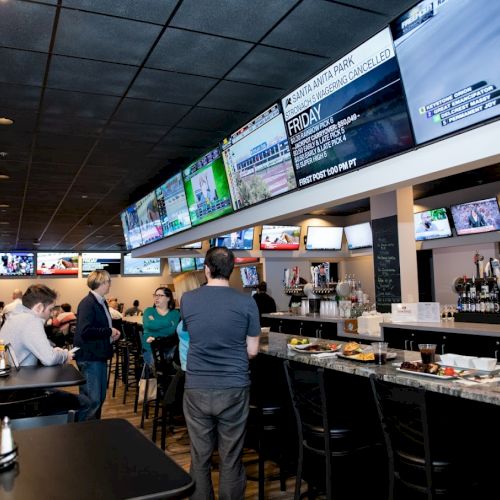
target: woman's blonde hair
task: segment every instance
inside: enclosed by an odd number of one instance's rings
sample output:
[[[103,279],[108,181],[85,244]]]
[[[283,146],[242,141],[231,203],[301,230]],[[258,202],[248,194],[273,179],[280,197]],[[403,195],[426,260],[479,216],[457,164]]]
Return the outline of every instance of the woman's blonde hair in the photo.
[[[107,281],[111,281],[110,274],[105,270],[95,270],[88,276],[87,281],[88,286],[91,290],[95,290],[101,286],[101,285]]]

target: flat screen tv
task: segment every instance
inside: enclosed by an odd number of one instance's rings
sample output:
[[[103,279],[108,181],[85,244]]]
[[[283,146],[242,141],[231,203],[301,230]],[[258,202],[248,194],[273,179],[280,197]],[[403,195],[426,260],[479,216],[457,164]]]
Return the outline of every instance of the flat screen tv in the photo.
[[[169,270],[171,274],[176,273],[180,273],[181,271],[181,266],[179,258],[177,258],[169,257],[168,260]]]
[[[195,264],[196,270],[204,270],[204,264],[205,258],[203,257],[196,257],[195,260]]]
[[[500,65],[498,61],[498,48],[500,44],[500,31],[494,21],[500,18],[500,3],[487,0],[460,0],[432,1],[425,0],[419,3],[396,20],[391,26],[411,120],[417,145],[438,138],[500,115]]]
[[[308,250],[341,250],[342,246],[343,227],[312,226],[308,226],[307,231],[305,248]]]
[[[382,31],[325,69],[285,97],[282,102],[287,129],[291,145],[298,186],[301,187],[346,173],[411,148],[414,144],[399,69],[389,28]]]
[[[63,275],[78,276],[78,272],[79,268],[78,263],[78,252],[37,252],[37,268],[36,275]]]
[[[451,206],[451,211],[456,231],[459,236],[463,235],[487,232],[500,230],[500,216],[497,198],[493,197],[488,199],[480,200]]]
[[[299,250],[301,226],[283,226],[263,225],[262,230],[260,248],[262,250]]]
[[[348,248],[350,250],[372,247],[372,232],[370,222],[363,223],[344,227],[346,236]]]
[[[235,257],[234,261],[236,265],[237,264],[244,264],[253,263],[257,263],[261,260],[257,257]]]
[[[196,266],[195,259],[192,257],[181,257],[180,259],[180,263],[182,272],[192,271],[196,270]]]
[[[277,104],[275,104],[234,133],[222,142],[223,158],[229,182],[234,209],[237,210],[292,190],[297,186],[292,163],[290,150],[283,117]]]
[[[259,283],[259,278],[256,266],[245,266],[240,268],[240,272],[242,283],[244,288],[256,287]]]
[[[105,270],[112,275],[118,275],[121,271],[121,254],[117,252],[111,253],[85,252],[87,253],[82,253],[82,276],[87,276],[92,272],[96,270]]]
[[[201,242],[196,242],[179,247],[177,248],[184,249],[201,249],[202,247],[202,242],[200,241]]]
[[[166,237],[191,227],[191,222],[187,205],[183,182],[181,173],[180,172],[170,178],[156,190],[156,195],[161,222],[163,229],[163,235]]]
[[[183,178],[187,202],[192,225],[195,226],[212,220],[233,212],[229,186],[223,162],[220,149],[216,148],[199,159],[183,170]]]
[[[414,215],[415,237],[416,241],[421,241],[433,239],[437,239],[451,237],[452,235],[451,229],[447,213],[446,208],[439,208],[416,213]]]
[[[145,245],[163,238],[163,228],[160,219],[160,215],[158,207],[158,203],[156,197],[155,192],[151,192],[136,203],[136,207],[142,239],[142,244]]]
[[[161,262],[160,258],[133,258],[130,253],[123,256],[123,275],[150,275],[157,276],[161,275]]]
[[[252,250],[253,246],[254,228],[248,228],[246,229],[237,231],[224,235],[216,237],[211,240],[211,246],[220,247],[224,246],[230,249],[235,250]]]
[[[121,213],[121,219],[124,235],[126,246],[128,250],[134,249],[139,247],[143,244],[142,239],[140,228],[139,219],[136,208],[135,203]]]
[[[8,252],[6,253],[0,253],[0,276],[8,277],[9,276],[35,276],[34,252]]]

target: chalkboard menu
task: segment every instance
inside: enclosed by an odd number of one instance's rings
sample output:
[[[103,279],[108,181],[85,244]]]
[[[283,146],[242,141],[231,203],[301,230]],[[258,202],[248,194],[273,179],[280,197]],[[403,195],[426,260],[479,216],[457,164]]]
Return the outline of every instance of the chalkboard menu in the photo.
[[[380,312],[391,312],[391,303],[401,303],[401,297],[400,266],[399,259],[398,230],[397,226],[397,215],[384,218],[372,220],[373,242],[374,272],[375,278],[375,289],[377,310]]]

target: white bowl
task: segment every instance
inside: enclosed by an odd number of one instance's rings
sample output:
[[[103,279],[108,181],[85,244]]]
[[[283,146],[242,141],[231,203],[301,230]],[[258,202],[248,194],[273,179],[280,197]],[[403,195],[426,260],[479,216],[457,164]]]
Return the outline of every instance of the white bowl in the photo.
[[[465,368],[474,368],[474,360],[478,359],[477,358],[472,356],[463,356],[459,355],[461,356],[456,356],[454,364],[454,366]]]
[[[485,371],[490,371],[494,370],[497,364],[497,360],[498,359],[494,358],[480,357],[482,358],[478,358],[474,359],[474,368]]]
[[[456,362],[456,358],[459,357],[455,354],[449,353],[448,354],[444,354],[440,355],[440,360],[443,364],[451,366],[458,366]]]

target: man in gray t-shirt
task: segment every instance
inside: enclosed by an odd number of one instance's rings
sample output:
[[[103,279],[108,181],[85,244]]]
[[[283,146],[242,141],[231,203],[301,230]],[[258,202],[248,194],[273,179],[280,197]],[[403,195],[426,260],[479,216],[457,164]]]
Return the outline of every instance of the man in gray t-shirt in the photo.
[[[208,285],[183,295],[181,303],[181,315],[190,337],[190,345],[187,357],[187,366],[184,399],[184,411],[191,442],[191,474],[196,483],[196,490],[191,499],[200,499],[214,498],[210,467],[210,458],[217,443],[220,459],[219,499],[243,498],[246,485],[245,473],[241,460],[246,423],[248,417],[249,391],[248,360],[258,354],[260,326],[258,309],[253,299],[229,287],[229,279],[234,267],[234,254],[225,247],[215,247],[208,251],[205,258],[205,273]]]

